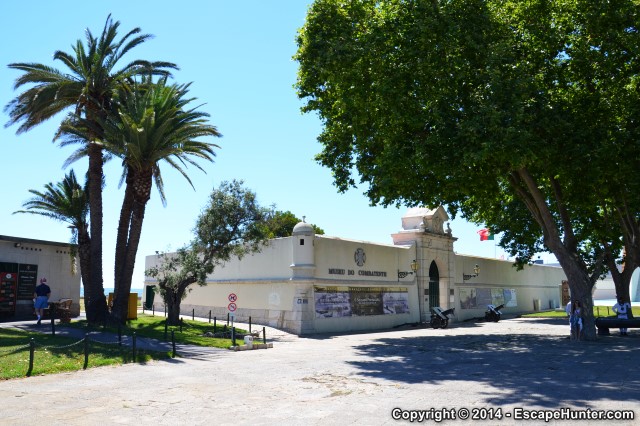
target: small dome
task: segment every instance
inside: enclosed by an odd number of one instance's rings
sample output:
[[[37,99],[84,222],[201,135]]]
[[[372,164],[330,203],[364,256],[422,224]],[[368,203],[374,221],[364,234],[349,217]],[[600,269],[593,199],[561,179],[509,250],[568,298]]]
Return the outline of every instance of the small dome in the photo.
[[[315,233],[313,226],[311,224],[307,223],[303,220],[304,221],[297,223],[293,229],[292,235],[314,235]]]

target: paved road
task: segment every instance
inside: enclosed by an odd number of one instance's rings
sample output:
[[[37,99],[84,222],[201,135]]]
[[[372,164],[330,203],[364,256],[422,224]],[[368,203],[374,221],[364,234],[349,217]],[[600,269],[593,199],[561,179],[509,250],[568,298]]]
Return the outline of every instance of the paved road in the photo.
[[[276,336],[273,349],[238,352],[220,351],[206,355],[137,365],[96,368],[84,371],[0,382],[0,425],[31,425],[35,423],[71,425],[133,424],[137,425],[214,424],[260,424],[296,425],[300,424],[383,425],[410,422],[391,418],[393,409],[422,410],[431,417],[454,409],[457,417],[467,409],[488,416],[501,409],[502,419],[480,421],[446,420],[442,424],[545,424],[541,421],[515,421],[512,417],[518,408],[533,410],[553,410],[565,407],[575,410],[635,410],[636,419],[640,414],[640,375],[637,370],[640,351],[640,332],[635,329],[627,339],[613,335],[594,342],[572,342],[566,338],[568,327],[565,320],[509,319],[498,323],[456,324],[445,330],[418,328],[374,333],[300,338],[281,332]],[[547,424],[610,424],[610,421],[579,421],[565,420]],[[618,421],[613,424],[640,424],[639,420]]]

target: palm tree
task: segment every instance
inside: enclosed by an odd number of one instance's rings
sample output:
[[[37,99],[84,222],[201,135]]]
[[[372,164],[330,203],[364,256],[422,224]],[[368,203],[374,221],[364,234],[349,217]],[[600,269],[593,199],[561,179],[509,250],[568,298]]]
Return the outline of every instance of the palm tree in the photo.
[[[90,264],[89,259],[90,245],[89,226],[87,220],[89,209],[89,202],[86,190],[78,182],[73,170],[60,182],[46,184],[43,193],[34,189],[28,191],[35,196],[23,203],[23,208],[28,210],[20,210],[13,213],[25,213],[41,215],[67,224],[72,231],[71,243],[73,244],[71,252],[72,260],[72,267],[75,266],[76,252],[80,261],[80,268],[82,280],[85,287],[88,282],[90,274]],[[85,304],[87,296],[85,293]],[[77,251],[74,249],[77,244]]]
[[[115,260],[114,283],[115,293],[111,315],[117,322],[126,320],[128,300],[145,211],[154,181],[159,192],[162,202],[166,204],[160,164],[164,162],[182,174],[193,187],[192,183],[184,168],[190,164],[203,171],[196,159],[212,161],[215,156],[214,148],[220,148],[215,144],[197,140],[202,137],[217,137],[221,136],[215,127],[207,123],[208,114],[188,106],[195,99],[186,97],[190,85],[168,85],[166,76],[154,83],[150,76],[126,90],[120,91],[114,102],[114,114],[110,114],[101,126],[104,132],[104,147],[109,153],[123,159],[123,179],[126,183],[117,236]],[[83,125],[65,127],[68,134],[82,135],[86,130]],[[84,152],[78,151],[77,156],[82,156]]]
[[[73,47],[73,54],[58,51],[54,52],[54,59],[62,62],[69,69],[63,72],[47,65],[35,63],[12,63],[8,67],[24,72],[15,82],[14,89],[29,87],[4,107],[10,117],[8,125],[21,123],[17,133],[25,132],[63,111],[73,107],[76,116],[84,117],[88,121],[91,132],[86,140],[86,151],[89,158],[88,177],[88,188],[90,203],[90,231],[91,237],[89,294],[91,303],[86,304],[87,317],[90,322],[99,322],[106,318],[107,310],[102,279],[102,231],[103,215],[102,208],[103,154],[102,147],[98,140],[102,138],[99,122],[105,118],[112,105],[112,99],[116,90],[128,86],[134,76],[142,74],[169,75],[167,70],[177,68],[174,64],[166,62],[153,62],[138,60],[129,63],[120,69],[116,69],[116,64],[130,50],[149,39],[151,35],[141,34],[139,28],[133,29],[116,42],[119,21],[113,22],[109,14],[99,39],[86,29],[86,45],[79,39]]]

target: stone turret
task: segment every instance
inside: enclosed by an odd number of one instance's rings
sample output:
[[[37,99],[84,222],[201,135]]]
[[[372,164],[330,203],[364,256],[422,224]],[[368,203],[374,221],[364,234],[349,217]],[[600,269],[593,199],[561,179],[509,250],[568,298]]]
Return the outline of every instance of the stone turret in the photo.
[[[303,216],[303,221],[295,225],[292,234],[292,263],[290,267],[292,270],[292,279],[298,279],[313,278],[315,271],[315,259],[314,246],[315,232],[313,226],[305,221]]]

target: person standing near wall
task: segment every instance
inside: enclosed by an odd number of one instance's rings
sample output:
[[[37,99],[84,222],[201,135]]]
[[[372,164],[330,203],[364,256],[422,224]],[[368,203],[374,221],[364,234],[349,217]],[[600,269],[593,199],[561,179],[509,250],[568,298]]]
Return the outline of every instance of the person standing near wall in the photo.
[[[41,320],[44,315],[44,309],[48,307],[48,302],[50,295],[51,291],[50,287],[46,284],[47,282],[46,278],[42,277],[40,281],[40,284],[36,287],[34,295],[34,306],[36,311],[37,319],[37,324],[40,325],[41,324]]]
[[[617,302],[612,308],[613,312],[617,314],[617,319],[628,319],[628,314],[631,308],[630,302],[622,302],[622,298],[618,297]],[[619,330],[621,336],[628,336],[628,329],[625,327],[621,327]]]

